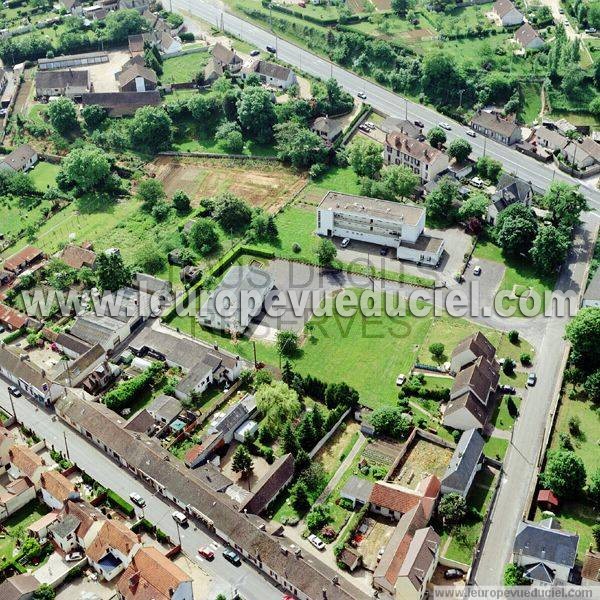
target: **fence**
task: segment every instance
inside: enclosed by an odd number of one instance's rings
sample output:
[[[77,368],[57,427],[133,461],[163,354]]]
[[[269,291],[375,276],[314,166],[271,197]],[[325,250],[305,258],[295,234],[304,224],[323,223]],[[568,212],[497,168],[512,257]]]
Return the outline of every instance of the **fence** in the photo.
[[[346,418],[350,412],[351,409],[347,409],[336,423],[323,437],[318,443],[309,453],[309,457],[312,459],[321,449],[329,440],[335,433],[342,423]]]

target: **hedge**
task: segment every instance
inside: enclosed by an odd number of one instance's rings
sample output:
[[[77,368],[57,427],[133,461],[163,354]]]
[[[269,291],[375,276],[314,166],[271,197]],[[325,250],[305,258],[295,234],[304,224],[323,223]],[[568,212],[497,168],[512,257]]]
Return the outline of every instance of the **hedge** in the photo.
[[[23,328],[16,330],[5,336],[4,340],[3,340],[5,344],[9,344],[17,339],[26,333],[26,329],[24,326]]]
[[[150,386],[158,372],[162,371],[163,365],[160,363],[154,363],[142,373],[126,381],[121,382],[116,388],[108,392],[104,397],[104,402],[109,409],[118,410],[131,404],[136,398],[140,394]]]
[[[135,511],[134,507],[130,503],[125,500],[112,490],[108,489],[106,493],[107,495],[107,501],[110,506],[123,512],[126,516],[131,517],[135,516]]]

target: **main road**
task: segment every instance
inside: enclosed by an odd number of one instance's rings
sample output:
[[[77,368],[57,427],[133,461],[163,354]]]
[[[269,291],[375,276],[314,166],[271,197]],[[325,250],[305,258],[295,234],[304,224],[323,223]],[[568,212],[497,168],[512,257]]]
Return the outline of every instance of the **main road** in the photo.
[[[443,116],[431,109],[411,101],[328,61],[260,27],[238,17],[226,11],[220,2],[209,3],[203,0],[172,0],[172,8],[185,11],[210,23],[264,50],[267,45],[275,47],[279,59],[313,76],[323,79],[334,77],[342,87],[355,96],[359,93],[364,93],[368,103],[376,109],[388,115],[423,121],[427,129],[443,121],[451,124],[452,130],[447,132],[449,140],[459,137],[464,137],[464,126]],[[477,157],[485,154],[503,162],[506,171],[514,174],[530,182],[542,190],[546,189],[552,181],[559,180],[579,185],[593,210],[600,210],[600,192],[591,185],[562,173],[493,140],[480,136],[469,140],[473,149],[473,155]]]
[[[245,561],[237,568],[221,557],[222,547],[219,541],[210,535],[196,522],[187,527],[178,529],[171,515],[176,508],[162,497],[154,493],[128,471],[122,468],[99,449],[61,421],[50,411],[24,395],[14,399],[16,416],[18,420],[55,448],[65,453],[65,440],[67,440],[69,457],[79,467],[102,485],[110,488],[126,499],[131,492],[137,492],[147,501],[144,510],[135,509],[139,516],[144,516],[175,540],[181,536],[182,551],[212,577],[212,583],[206,598],[215,598],[220,592],[227,598],[234,598],[237,592],[244,599],[281,600],[283,594],[265,577]],[[9,414],[12,414],[6,382],[0,378],[0,407]],[[201,546],[211,546],[215,555],[214,561],[208,562],[198,556],[197,551]]]

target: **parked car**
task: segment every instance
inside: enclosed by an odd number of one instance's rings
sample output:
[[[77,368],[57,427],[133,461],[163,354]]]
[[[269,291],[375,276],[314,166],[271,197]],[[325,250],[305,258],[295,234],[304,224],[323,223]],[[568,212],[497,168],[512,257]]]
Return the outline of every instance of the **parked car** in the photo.
[[[533,373],[529,373],[527,380],[527,385],[531,387],[535,386],[537,381],[537,377],[535,373],[531,372]]]
[[[473,177],[470,181],[471,185],[479,189],[480,189],[484,186],[484,182],[481,178],[477,177]]]
[[[65,555],[65,560],[68,562],[74,562],[82,559],[84,554],[80,551],[74,551]]]
[[[481,275],[482,271],[481,266],[478,265],[474,267],[473,272],[474,275],[477,276]]]
[[[385,552],[385,547],[381,547],[378,552],[376,561],[379,563]]]
[[[350,242],[350,239],[348,238],[344,238],[341,243],[341,248],[345,248],[349,246]]]
[[[388,248],[386,247],[382,247],[380,250],[379,254],[382,256],[386,256],[388,252]]]
[[[424,128],[425,126],[425,125],[422,121],[418,120],[415,120],[414,123],[417,127]]]
[[[454,569],[447,569],[444,573],[444,577],[447,579],[455,579],[463,577],[464,573],[461,569],[456,569],[452,568]]]
[[[145,507],[146,503],[142,496],[136,492],[132,492],[129,497],[133,503],[140,507]]]
[[[236,566],[242,565],[241,564],[241,559],[239,555],[234,551],[231,549],[225,549],[222,554],[225,559]]]
[[[473,130],[469,129],[465,129],[465,132],[467,136],[474,138],[476,137],[476,134]]]
[[[357,92],[357,97],[364,100],[365,98],[366,100],[367,96],[365,92],[359,92],[358,94]]]
[[[266,49],[267,51],[273,54],[276,54],[277,52],[276,48],[274,46],[268,45],[267,44]]]
[[[451,130],[451,126],[448,123],[444,122],[439,122],[438,124],[441,128],[449,131]]]
[[[559,14],[564,14],[565,12],[565,11],[563,8],[559,8]]]
[[[5,330],[4,326],[0,325],[0,333],[6,332],[5,331]]]
[[[9,386],[8,389],[9,392],[12,396],[17,397],[21,397],[22,395],[21,391],[15,386]]]
[[[314,534],[310,534],[308,537],[308,541],[316,548],[319,550],[323,550],[325,549],[325,545],[323,541],[317,536]]]
[[[501,385],[500,388],[501,392],[505,393],[506,394],[516,394],[516,390],[513,386],[507,385]]]
[[[250,56],[254,57],[259,55],[260,53],[260,51],[255,49],[250,52]]]
[[[396,385],[398,386],[402,386],[406,380],[406,376],[403,374],[399,374],[396,379]]]
[[[181,525],[186,525],[188,524],[188,520],[186,515],[179,511],[176,511],[172,513],[172,517],[175,521]]]
[[[597,32],[596,28],[592,27],[585,29],[585,33],[588,34],[595,34]]]
[[[213,560],[214,558],[214,552],[208,547],[202,547],[198,550],[198,554],[204,558],[208,560]]]

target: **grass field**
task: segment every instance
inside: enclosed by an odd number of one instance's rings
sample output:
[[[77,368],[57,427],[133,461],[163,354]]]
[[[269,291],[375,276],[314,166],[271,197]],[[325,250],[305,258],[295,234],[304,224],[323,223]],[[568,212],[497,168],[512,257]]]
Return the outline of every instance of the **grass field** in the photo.
[[[199,52],[170,58],[163,61],[163,73],[160,78],[162,84],[179,83],[187,83],[193,81],[198,74],[203,71],[208,63],[210,56],[209,52]]]
[[[21,537],[25,540],[26,528],[48,512],[46,506],[34,500],[29,503],[10,516],[4,521],[3,525],[6,529],[7,536],[0,540],[0,557],[7,561],[12,559],[17,537]]]
[[[504,430],[510,430],[516,421],[516,417],[511,416],[508,409],[508,398],[511,398],[518,410],[522,400],[517,396],[503,396],[496,409],[492,417],[492,423],[496,428]]]
[[[60,170],[60,166],[46,162],[38,162],[36,166],[29,172],[29,174],[36,188],[40,191],[44,191],[47,189],[56,185],[56,176]]]

